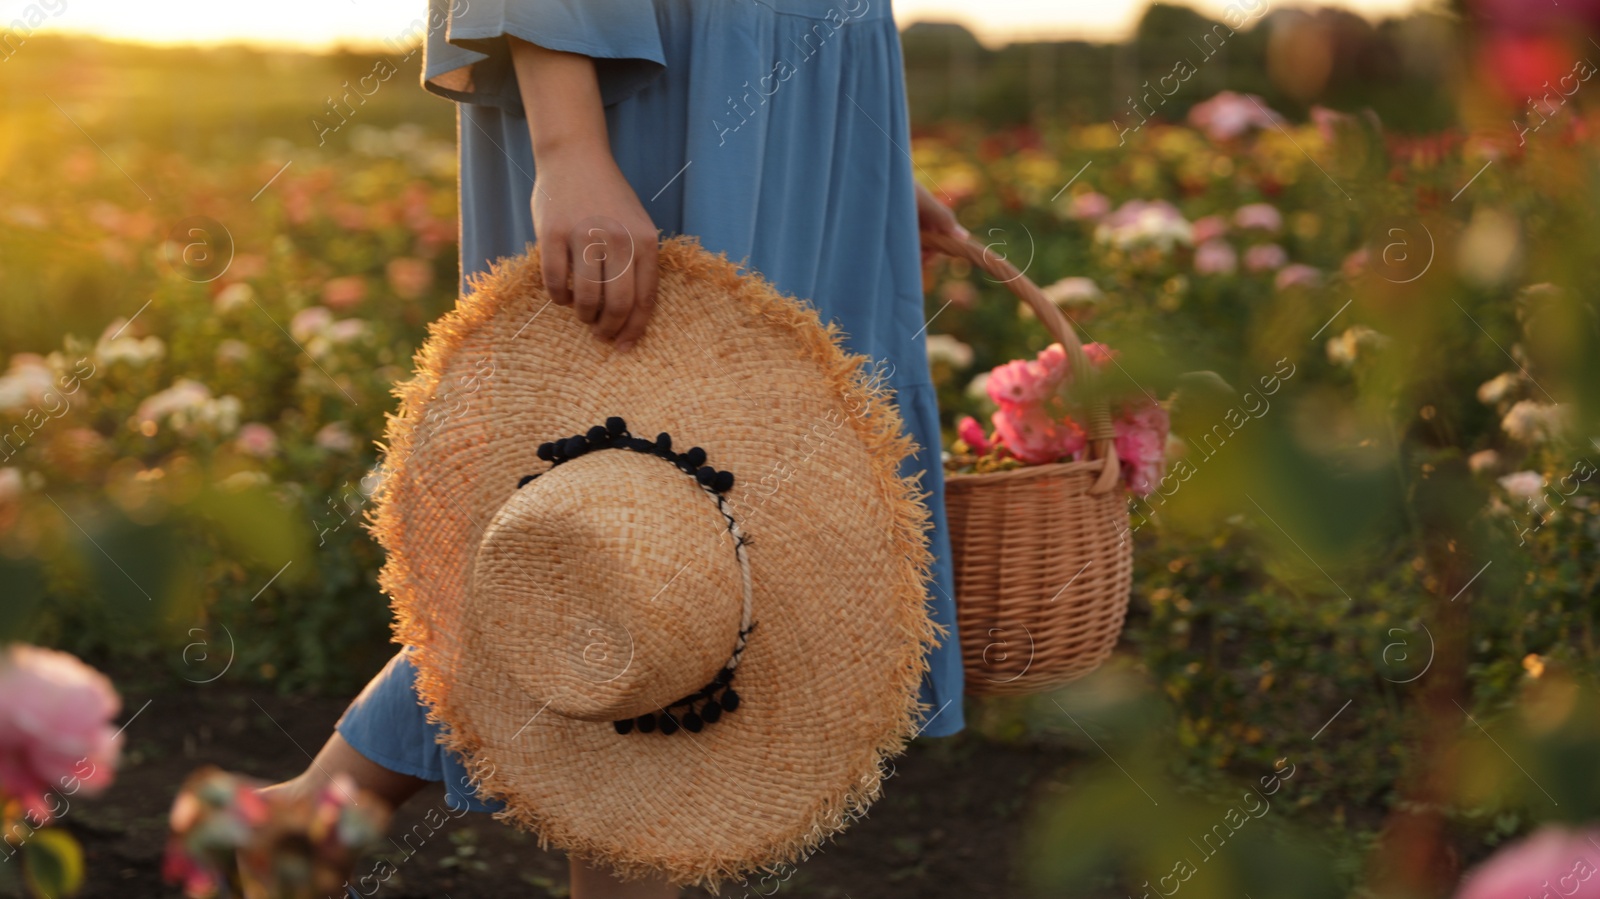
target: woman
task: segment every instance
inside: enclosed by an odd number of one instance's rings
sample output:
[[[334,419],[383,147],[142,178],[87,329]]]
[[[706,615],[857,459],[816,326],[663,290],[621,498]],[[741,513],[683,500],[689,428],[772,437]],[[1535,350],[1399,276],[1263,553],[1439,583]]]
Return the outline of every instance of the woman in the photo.
[[[696,235],[706,248],[741,261],[787,293],[807,299],[846,332],[851,349],[872,357],[920,448],[905,473],[920,471],[933,511],[935,575],[928,592],[931,614],[950,634],[932,655],[921,698],[931,709],[921,733],[939,737],[962,729],[962,677],[955,628],[936,401],[927,366],[917,228],[962,232],[951,212],[913,182],[898,33],[886,0],[432,0],[424,79],[426,88],[458,102],[463,279],[536,244],[559,310],[538,313],[574,315],[624,352],[645,334],[653,312],[658,232]],[[313,791],[341,771],[396,806],[429,781],[443,780],[454,805],[490,812],[498,806],[472,795],[461,761],[441,748],[414,689],[414,670],[402,650],[356,699],[309,770],[277,790]],[[666,882],[625,882],[573,860],[573,898],[675,896]]]

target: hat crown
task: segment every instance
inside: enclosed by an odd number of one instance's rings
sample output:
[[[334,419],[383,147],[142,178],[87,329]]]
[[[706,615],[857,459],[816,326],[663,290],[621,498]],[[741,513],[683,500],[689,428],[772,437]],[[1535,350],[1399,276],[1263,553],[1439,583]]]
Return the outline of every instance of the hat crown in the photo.
[[[737,639],[741,615],[740,575],[726,523],[712,499],[688,476],[663,460],[626,451],[600,450],[561,464],[520,488],[502,505],[481,538],[472,574],[473,631],[469,647],[550,712],[579,720],[610,721],[657,712],[708,683],[727,661]]]

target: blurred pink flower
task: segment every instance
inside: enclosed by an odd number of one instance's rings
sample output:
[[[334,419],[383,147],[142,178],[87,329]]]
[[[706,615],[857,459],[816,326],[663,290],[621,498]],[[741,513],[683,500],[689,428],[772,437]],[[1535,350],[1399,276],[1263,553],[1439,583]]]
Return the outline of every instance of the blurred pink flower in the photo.
[[[1097,370],[1104,371],[1113,364],[1118,352],[1099,342],[1092,342],[1082,346],[1085,354],[1090,362]]]
[[[122,739],[111,721],[120,709],[120,699],[108,678],[66,653],[18,643],[0,654],[0,790],[19,801],[41,825],[51,818],[45,795],[51,791],[64,788],[75,780],[92,795],[112,781]]]
[[[1076,195],[1071,198],[1068,214],[1070,218],[1081,220],[1098,220],[1107,214],[1111,208],[1111,202],[1105,195],[1095,192],[1089,192]]]
[[[242,281],[237,281],[227,285],[217,292],[213,300],[213,306],[218,313],[225,313],[251,305],[255,299],[255,292],[249,283]]]
[[[1355,118],[1351,115],[1321,106],[1313,106],[1310,110],[1309,115],[1324,143],[1331,144],[1336,140],[1338,129],[1344,125],[1355,122]]]
[[[1212,240],[1226,233],[1229,227],[1227,219],[1220,215],[1215,214],[1202,217],[1192,223],[1192,237],[1196,244],[1202,244]]]
[[[1498,452],[1492,449],[1487,449],[1472,453],[1468,460],[1470,470],[1474,473],[1481,473],[1489,471],[1497,467],[1501,461]]]
[[[1126,202],[1100,220],[1095,232],[1096,240],[1124,249],[1152,244],[1165,252],[1177,244],[1190,245],[1193,241],[1192,226],[1173,203],[1163,199],[1151,200],[1134,199]]]
[[[981,425],[972,416],[963,416],[957,423],[957,436],[964,442],[978,455],[988,454],[992,447],[992,443],[986,435]]]
[[[328,308],[320,306],[313,306],[302,310],[294,315],[290,322],[288,330],[293,338],[297,341],[303,342],[319,334],[332,324],[333,314]]]
[[[424,260],[411,257],[399,257],[388,261],[385,271],[388,283],[397,296],[407,299],[414,299],[423,295],[432,284],[434,279],[434,270],[432,264]]]
[[[1341,264],[1341,274],[1347,278],[1356,278],[1367,270],[1369,262],[1369,255],[1366,247],[1362,247],[1348,254]]]
[[[1102,298],[1103,294],[1099,287],[1091,278],[1079,276],[1068,276],[1041,289],[1045,296],[1060,307],[1080,303],[1091,303]]]
[[[1501,476],[1496,480],[1512,499],[1527,500],[1540,495],[1545,487],[1545,478],[1537,472],[1529,470],[1524,470]]]
[[[55,387],[56,375],[42,356],[31,353],[18,353],[10,357],[9,368],[4,376],[0,376],[0,411],[8,411],[37,404]]]
[[[1227,275],[1235,272],[1238,265],[1238,254],[1228,242],[1218,239],[1213,239],[1200,244],[1195,251],[1194,262],[1194,270],[1200,274],[1218,274]]]
[[[320,448],[334,452],[349,452],[355,449],[355,439],[350,433],[347,425],[343,422],[332,422],[319,429],[314,438],[314,443]]]
[[[1281,268],[1288,262],[1287,253],[1280,245],[1268,243],[1256,245],[1247,249],[1244,255],[1244,266],[1248,271],[1257,273]]]
[[[219,343],[215,353],[217,361],[221,363],[232,364],[241,364],[251,358],[252,352],[248,345],[236,339],[228,338]]]
[[[1526,838],[1502,848],[1465,877],[1455,895],[1455,899],[1524,899],[1531,896],[1559,895],[1568,899],[1600,899],[1600,877],[1593,876],[1600,870],[1600,829],[1573,831],[1549,825]]]
[[[0,506],[4,506],[21,497],[25,489],[25,484],[21,469],[14,467],[0,468]]]
[[[1314,287],[1321,283],[1322,273],[1317,268],[1297,263],[1286,266],[1279,270],[1274,280],[1275,288],[1280,291],[1296,287]]]
[[[1143,496],[1153,492],[1166,472],[1166,450],[1170,425],[1168,413],[1157,402],[1145,401],[1126,408],[1114,423],[1115,439],[1114,444],[1123,468],[1122,472],[1126,485],[1131,492]]]
[[[1198,104],[1191,109],[1188,116],[1189,123],[1204,132],[1214,141],[1229,140],[1240,136],[1253,128],[1273,127],[1283,121],[1282,116],[1266,107],[1260,96],[1252,94],[1241,94],[1230,91],[1222,91],[1210,99]]]
[[[327,328],[325,335],[330,342],[337,344],[347,343],[360,338],[369,333],[370,327],[366,321],[358,318],[346,318],[335,322]]]
[[[336,310],[345,310],[360,304],[367,296],[367,285],[365,279],[360,276],[346,276],[325,281],[322,290],[322,300],[325,305]]]
[[[235,440],[235,446],[242,453],[264,459],[275,455],[278,445],[277,437],[269,426],[256,422],[250,422],[241,426]]]
[[[997,438],[1017,459],[1032,464],[1046,464],[1070,457],[1085,446],[1084,433],[1074,422],[1053,419],[1040,405],[1005,406],[992,416]]]
[[[1233,224],[1242,229],[1259,229],[1274,233],[1282,229],[1283,222],[1282,215],[1274,206],[1264,203],[1256,203],[1243,206],[1234,211]]]

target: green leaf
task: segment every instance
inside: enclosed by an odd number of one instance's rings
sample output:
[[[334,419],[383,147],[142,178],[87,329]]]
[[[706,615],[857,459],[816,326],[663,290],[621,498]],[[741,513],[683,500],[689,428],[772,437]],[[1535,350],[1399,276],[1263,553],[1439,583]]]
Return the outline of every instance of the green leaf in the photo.
[[[80,845],[67,832],[51,829],[35,831],[23,848],[25,878],[31,893],[44,899],[54,899],[75,893],[82,885],[84,874],[83,854]]]

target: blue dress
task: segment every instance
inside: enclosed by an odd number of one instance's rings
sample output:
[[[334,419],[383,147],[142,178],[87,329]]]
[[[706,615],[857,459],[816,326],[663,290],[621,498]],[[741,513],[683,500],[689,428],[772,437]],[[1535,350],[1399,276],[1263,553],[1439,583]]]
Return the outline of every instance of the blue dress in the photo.
[[[459,103],[461,262],[464,277],[486,269],[495,259],[522,253],[534,239],[530,205],[535,161],[505,36],[595,58],[614,158],[657,227],[667,234],[694,234],[706,248],[748,265],[785,293],[810,300],[885,377],[919,449],[902,470],[921,473],[933,514],[931,612],[950,634],[932,653],[920,697],[931,707],[922,734],[941,737],[961,730],[963,674],[956,632],[936,399],[926,358],[922,283],[901,50],[889,0],[431,0],[423,79],[427,88]],[[462,765],[441,747],[413,688],[414,671],[403,649],[349,708],[337,729],[359,752],[390,769],[445,783],[452,799],[481,811],[495,808],[466,793]]]

